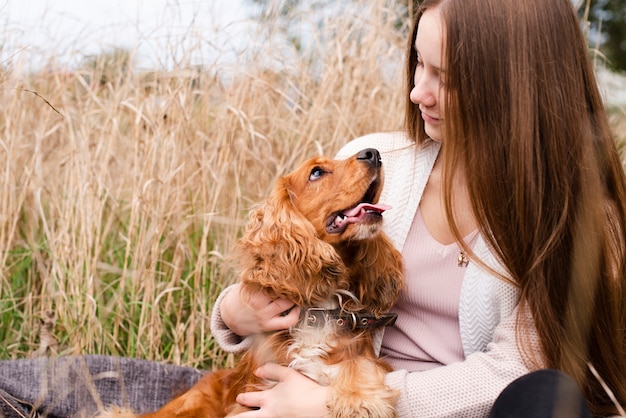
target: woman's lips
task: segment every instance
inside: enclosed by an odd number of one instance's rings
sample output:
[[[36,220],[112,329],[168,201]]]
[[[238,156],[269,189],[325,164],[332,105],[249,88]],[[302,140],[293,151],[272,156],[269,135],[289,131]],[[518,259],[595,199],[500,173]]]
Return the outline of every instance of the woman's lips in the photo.
[[[423,112],[421,112],[422,119],[426,122],[431,123],[435,123],[439,122],[439,118],[435,118]]]

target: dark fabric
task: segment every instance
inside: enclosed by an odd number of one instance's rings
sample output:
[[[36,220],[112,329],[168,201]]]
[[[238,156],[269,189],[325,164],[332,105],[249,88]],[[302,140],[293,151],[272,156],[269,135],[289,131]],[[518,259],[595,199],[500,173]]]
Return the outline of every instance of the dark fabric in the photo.
[[[559,371],[546,369],[533,372],[514,381],[496,399],[489,418],[592,418],[580,390],[574,381],[569,376]]]
[[[6,361],[0,361],[0,417],[14,418],[27,416],[39,416],[60,418],[75,417],[90,417],[100,408],[112,405],[124,406],[141,413],[156,410],[175,396],[185,391],[202,377],[203,372],[189,367],[182,367],[134,359],[105,356],[67,356],[54,359],[44,358]]]

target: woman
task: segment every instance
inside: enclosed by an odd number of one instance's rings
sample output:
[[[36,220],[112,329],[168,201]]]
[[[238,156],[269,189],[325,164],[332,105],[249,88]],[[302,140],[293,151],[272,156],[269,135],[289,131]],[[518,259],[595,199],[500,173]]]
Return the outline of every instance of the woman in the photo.
[[[407,53],[407,132],[371,135],[351,142],[338,154],[343,157],[368,146],[380,149],[387,176],[382,201],[393,206],[385,220],[386,230],[405,258],[408,287],[397,304],[398,323],[384,332],[380,351],[396,370],[387,376],[387,383],[403,391],[398,404],[399,416],[487,416],[500,392],[513,381],[536,369],[557,369],[575,381],[594,416],[617,414],[617,407],[594,374],[599,374],[620,404],[626,404],[626,181],[573,6],[569,0],[424,0],[417,14]],[[246,348],[248,334],[293,326],[300,312],[296,308],[281,316],[293,304],[257,295],[245,305],[236,285],[224,291],[215,307],[212,328],[222,347],[235,352]],[[329,391],[290,369],[270,364],[258,369],[258,375],[279,381],[273,390],[240,394],[238,403],[259,408],[239,417],[293,416],[324,416]]]

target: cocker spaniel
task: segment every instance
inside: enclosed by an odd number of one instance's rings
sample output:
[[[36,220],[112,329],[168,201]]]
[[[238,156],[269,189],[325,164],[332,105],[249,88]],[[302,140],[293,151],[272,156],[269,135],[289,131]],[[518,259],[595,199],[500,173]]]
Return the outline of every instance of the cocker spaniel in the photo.
[[[328,408],[330,416],[347,418],[362,417],[397,417],[394,405],[398,394],[384,383],[385,375],[391,367],[375,355],[373,340],[374,329],[394,323],[395,315],[387,311],[393,306],[404,283],[401,256],[381,229],[383,212],[390,207],[377,203],[383,182],[382,166],[379,152],[374,149],[365,149],[345,160],[332,160],[321,157],[311,159],[290,174],[280,178],[271,196],[251,213],[244,235],[238,242],[236,253],[243,292],[262,291],[274,296],[289,299],[302,308],[300,321],[295,328],[255,336],[252,347],[243,355],[235,368],[214,371],[206,375],[189,390],[156,412],[142,416],[149,418],[226,417],[248,409],[234,402],[238,393],[270,388],[274,383],[260,380],[252,373],[261,365],[270,361],[291,367],[321,384],[332,386]],[[132,417],[136,415],[117,409],[105,413],[102,417]]]

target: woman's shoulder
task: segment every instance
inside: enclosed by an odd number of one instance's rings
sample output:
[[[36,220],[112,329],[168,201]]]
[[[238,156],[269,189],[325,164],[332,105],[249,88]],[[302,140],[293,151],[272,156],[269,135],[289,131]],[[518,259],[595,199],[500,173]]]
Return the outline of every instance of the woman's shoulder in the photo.
[[[408,138],[405,132],[401,131],[391,131],[389,132],[378,132],[355,138],[342,147],[339,151],[336,156],[339,159],[346,158],[366,148],[376,148],[382,155],[393,151],[398,151],[404,149],[415,149],[415,142]]]

